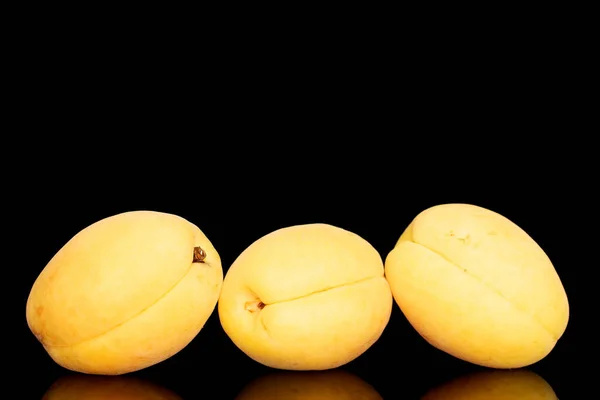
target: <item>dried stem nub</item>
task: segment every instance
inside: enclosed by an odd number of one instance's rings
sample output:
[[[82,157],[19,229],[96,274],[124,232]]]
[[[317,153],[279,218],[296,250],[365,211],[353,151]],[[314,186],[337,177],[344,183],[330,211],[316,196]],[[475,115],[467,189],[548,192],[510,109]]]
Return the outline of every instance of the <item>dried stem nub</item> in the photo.
[[[198,247],[194,247],[193,258],[193,262],[196,263],[204,263],[204,261],[206,257],[206,253],[201,247],[197,246]]]

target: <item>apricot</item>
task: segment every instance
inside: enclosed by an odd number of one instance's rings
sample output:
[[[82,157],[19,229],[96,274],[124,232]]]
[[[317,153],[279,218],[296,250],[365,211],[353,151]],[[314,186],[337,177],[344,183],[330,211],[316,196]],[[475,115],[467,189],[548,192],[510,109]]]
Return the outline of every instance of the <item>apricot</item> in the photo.
[[[209,240],[195,225],[176,215],[150,211],[131,211],[106,218],[89,226],[78,233],[59,250],[44,268],[34,283],[26,304],[26,316],[29,327],[53,360],[66,369],[89,374],[118,375],[142,369],[166,360],[186,347],[199,332],[216,307],[223,279],[223,272],[219,255]]]
[[[249,384],[236,396],[235,400],[353,400],[357,399],[364,400],[382,400],[380,394],[369,384],[357,376],[343,370],[328,370],[330,371],[294,372],[277,372],[258,378]]]
[[[59,378],[46,392],[41,400],[144,400],[182,400],[180,396],[169,390],[163,387],[148,381],[127,376],[105,376],[83,375],[70,375]]]
[[[240,254],[226,273],[218,306],[218,313],[224,331],[239,349],[258,363],[274,368],[288,370],[323,370],[338,367],[355,359],[372,346],[380,337],[390,318],[393,301],[389,287],[384,277],[383,261],[378,252],[363,238],[352,232],[328,224],[306,224],[279,229],[264,236],[253,243]]]
[[[557,396],[550,385],[541,377],[533,372],[526,370],[514,370],[510,371],[496,370],[475,373],[455,379],[431,390],[424,395],[421,400],[512,400],[516,399],[539,400],[558,400]]]
[[[537,243],[517,225],[498,213],[474,205],[462,204],[446,204],[430,208],[420,213],[409,225],[385,260],[385,272],[395,300],[409,322],[424,339],[435,347],[459,359],[483,366],[495,368],[519,368],[535,363],[549,354],[566,329],[569,317],[568,299],[560,279],[549,258]]]

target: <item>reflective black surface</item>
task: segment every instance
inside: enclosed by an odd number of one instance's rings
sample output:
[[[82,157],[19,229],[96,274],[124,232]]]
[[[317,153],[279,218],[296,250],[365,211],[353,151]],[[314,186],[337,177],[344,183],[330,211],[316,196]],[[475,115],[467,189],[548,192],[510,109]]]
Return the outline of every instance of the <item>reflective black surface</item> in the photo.
[[[471,392],[475,399],[490,388],[499,390],[498,399],[525,399],[515,394],[552,390],[560,398],[568,398],[577,391],[578,365],[571,354],[575,351],[568,331],[552,353],[542,361],[527,368],[509,371],[499,371],[475,366],[446,355],[432,348],[407,326],[399,310],[395,309],[390,324],[379,341],[361,357],[339,369],[319,373],[279,371],[264,367],[249,359],[233,346],[221,330],[216,314],[209,320],[206,327],[190,345],[170,359],[147,369],[118,377],[95,377],[66,371],[53,363],[33,337],[25,343],[28,361],[22,373],[31,378],[22,390],[33,398],[41,398],[43,394],[75,393],[93,400],[118,387],[123,399],[137,399],[146,397],[132,397],[137,393],[162,393],[166,390],[173,392],[172,398],[195,399],[209,398],[214,399],[285,398],[286,390],[308,395],[335,393],[342,396],[347,388],[357,388],[367,393],[377,393],[384,399],[418,399],[427,394],[426,399],[452,399],[450,392],[458,399],[468,399]],[[281,397],[264,397],[276,393]],[[320,399],[337,397],[305,397]],[[52,398],[85,398],[75,397],[49,397]],[[339,397],[344,400],[354,397]],[[261,393],[260,397],[250,397]],[[303,397],[288,397],[294,399]],[[553,397],[538,397],[544,399]]]
[[[397,383],[395,392],[384,386],[375,387],[356,374],[344,369],[337,369],[328,371],[312,372],[300,372],[278,371],[259,376],[249,381],[239,390],[237,384],[229,389],[225,383],[220,386],[208,385],[204,382],[197,382],[194,386],[169,383],[165,383],[139,376],[125,376],[113,377],[82,375],[65,375],[55,380],[44,394],[44,399],[87,399],[91,400],[110,399],[128,400],[149,399],[175,400],[187,398],[203,398],[249,400],[295,400],[299,399],[338,400],[356,399],[361,400],[379,400],[385,398],[418,398],[426,400],[490,399],[488,400],[546,399],[550,400],[558,398],[556,392],[546,380],[531,370],[485,371],[468,373],[456,378],[452,378],[433,386],[420,395],[424,389],[411,388],[405,384]]]
[[[185,186],[162,180],[155,186],[149,177],[141,183],[132,178],[133,187],[120,197],[111,180],[95,178],[94,184],[73,189],[67,181],[58,182],[51,191],[61,201],[32,211],[28,217],[35,223],[44,239],[36,242],[36,251],[30,254],[23,268],[21,299],[22,317],[18,343],[22,356],[19,389],[25,398],[101,398],[115,389],[125,399],[151,398],[184,399],[269,399],[268,393],[277,393],[277,398],[286,399],[286,391],[307,393],[316,398],[316,393],[333,393],[355,387],[374,398],[409,399],[468,398],[491,388],[498,388],[524,396],[529,388],[537,393],[552,390],[560,398],[577,397],[578,367],[575,358],[583,349],[578,336],[583,312],[578,290],[578,266],[571,263],[568,238],[560,234],[570,218],[559,201],[537,187],[517,197],[510,185],[486,190],[450,191],[441,195],[402,197],[407,188],[398,187],[398,194],[383,196],[381,185],[362,178],[356,186],[349,180],[342,184],[331,178],[329,192],[320,192],[299,176],[287,177],[298,184],[289,184],[279,191],[269,186],[281,181],[273,175],[258,181],[237,180],[226,192],[212,191],[210,179],[201,181],[202,193],[211,193],[209,200],[188,194],[195,184]],[[395,304],[390,322],[379,341],[359,358],[336,371],[317,373],[284,373],[261,366],[247,357],[233,345],[221,328],[215,311],[204,328],[189,346],[173,357],[147,369],[120,377],[93,377],[70,373],[55,364],[27,328],[25,321],[25,302],[31,285],[41,270],[58,249],[77,232],[101,218],[127,210],[148,209],[178,214],[198,225],[211,240],[220,254],[225,272],[240,252],[258,238],[278,228],[300,223],[325,222],[353,231],[367,240],[385,257],[414,216],[428,206],[450,202],[465,202],[480,205],[505,215],[526,230],[550,256],[569,296],[571,315],[569,326],[553,351],[543,360],[523,370],[532,373],[508,371],[493,372],[461,361],[432,348],[411,327]],[[100,202],[96,193],[113,193]],[[504,199],[500,193],[514,193]]]

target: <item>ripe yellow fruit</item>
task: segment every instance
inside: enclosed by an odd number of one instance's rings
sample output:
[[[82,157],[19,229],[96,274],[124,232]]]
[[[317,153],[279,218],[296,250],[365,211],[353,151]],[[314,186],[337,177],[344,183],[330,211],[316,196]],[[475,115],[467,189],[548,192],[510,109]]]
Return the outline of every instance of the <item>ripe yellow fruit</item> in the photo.
[[[556,394],[548,383],[542,377],[528,370],[503,371],[497,370],[476,373],[455,379],[429,391],[421,400],[512,400],[516,399],[539,400],[557,400]]]
[[[143,400],[182,400],[180,396],[165,388],[144,380],[131,377],[117,376],[72,375],[59,378],[46,392],[41,400]]]
[[[483,366],[495,368],[519,368],[535,363],[548,355],[564,332],[569,318],[569,306],[565,290],[550,260],[537,243],[517,225],[497,213],[477,206],[464,204],[447,204],[433,207],[421,212],[407,228],[385,261],[385,272],[396,302],[409,321],[422,337],[435,347],[460,359]]]
[[[350,362],[366,351],[381,335],[389,320],[393,301],[389,287],[384,277],[383,262],[378,252],[365,240],[352,232],[326,224],[306,224],[279,229],[257,240],[241,253],[227,272],[218,306],[218,312],[223,329],[237,347],[254,360],[272,368],[291,370],[322,370],[334,368]]]
[[[44,268],[33,285],[26,305],[26,316],[29,327],[55,362],[67,369],[88,374],[116,375],[143,369],[169,358],[184,348],[198,333],[216,307],[223,279],[220,257],[211,243],[198,227],[177,215],[148,211],[132,211],[106,218],[87,227],[77,234],[63,246]]]
[[[331,371],[308,372],[280,372],[261,377],[250,383],[236,396],[235,400],[356,400],[383,400],[376,389],[355,375],[341,370],[329,370]]]

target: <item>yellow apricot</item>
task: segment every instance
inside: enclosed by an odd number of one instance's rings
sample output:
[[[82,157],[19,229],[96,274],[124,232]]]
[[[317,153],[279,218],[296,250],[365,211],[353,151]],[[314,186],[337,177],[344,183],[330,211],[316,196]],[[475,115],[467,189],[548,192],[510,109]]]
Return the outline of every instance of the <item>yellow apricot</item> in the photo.
[[[33,284],[26,306],[26,316],[29,327],[55,362],[67,369],[90,374],[118,375],[142,369],[163,361],[182,350],[198,333],[214,310],[219,296],[223,278],[220,257],[209,240],[195,225],[176,215],[150,211],[132,211],[105,218],[85,228],[65,244],[48,263]]]
[[[393,301],[389,287],[384,277],[383,262],[378,252],[365,240],[352,232],[326,224],[308,224],[283,228],[264,236],[253,243],[238,256],[227,272],[218,305],[218,312],[223,329],[236,346],[252,359],[270,367],[289,370],[326,370],[346,364],[364,353],[381,335],[389,320]]]
[[[433,207],[421,212],[407,228],[385,260],[385,272],[396,302],[410,323],[423,338],[435,347],[462,360],[491,368],[517,368],[533,364],[548,355],[565,330],[569,316],[568,300],[560,279],[547,255],[533,239],[518,226],[498,213],[477,206],[464,204],[447,204]]]

